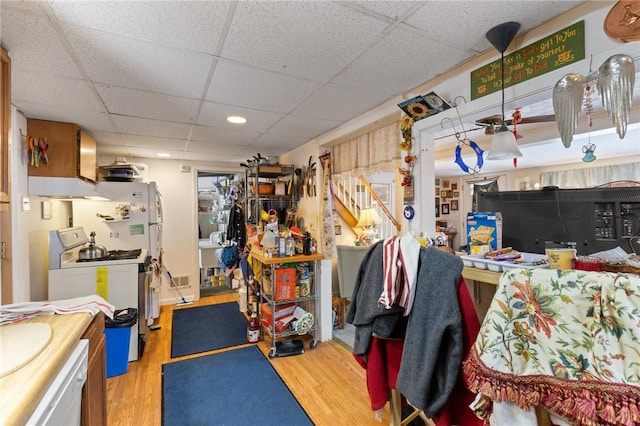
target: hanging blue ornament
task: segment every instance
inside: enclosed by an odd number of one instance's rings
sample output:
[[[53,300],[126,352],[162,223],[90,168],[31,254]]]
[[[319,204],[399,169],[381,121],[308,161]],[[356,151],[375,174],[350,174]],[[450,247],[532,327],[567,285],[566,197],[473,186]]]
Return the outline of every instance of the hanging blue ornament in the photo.
[[[467,140],[465,140],[458,144],[455,150],[455,161],[459,166],[465,173],[477,174],[481,169],[483,165],[483,155],[484,151],[473,141],[468,141],[468,145],[475,151],[477,157],[476,164],[472,170],[466,165],[461,156],[462,146],[466,144]]]

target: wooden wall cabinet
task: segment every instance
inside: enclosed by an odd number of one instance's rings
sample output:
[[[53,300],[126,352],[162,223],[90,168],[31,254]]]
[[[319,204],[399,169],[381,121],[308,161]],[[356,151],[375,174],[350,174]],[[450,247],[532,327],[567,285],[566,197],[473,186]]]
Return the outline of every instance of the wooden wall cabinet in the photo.
[[[67,177],[82,178],[93,182],[97,182],[97,146],[96,141],[76,124],[33,119],[27,119],[27,134],[32,137],[41,138],[46,137],[49,146],[47,151],[48,165],[41,162],[38,167],[30,164],[28,168],[28,176]]]
[[[104,334],[105,318],[104,314],[101,312],[95,316],[83,335],[81,339],[89,339],[88,369],[86,381],[83,387],[82,393],[81,412],[81,424],[84,426],[99,426],[107,424],[106,389],[106,338]]]

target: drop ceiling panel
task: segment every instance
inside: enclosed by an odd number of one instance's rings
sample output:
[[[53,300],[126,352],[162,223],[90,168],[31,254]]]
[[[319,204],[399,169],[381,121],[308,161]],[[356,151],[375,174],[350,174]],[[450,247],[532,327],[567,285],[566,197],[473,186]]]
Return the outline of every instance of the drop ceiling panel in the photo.
[[[247,64],[317,81],[325,81],[354,59],[367,46],[379,37],[387,24],[341,6],[332,2],[317,1],[310,2],[238,2],[237,8],[229,34],[222,52],[222,56]]]
[[[131,38],[77,26],[66,26],[65,32],[72,48],[89,77],[93,80],[102,83],[184,97],[199,98],[203,92],[209,71],[214,59],[210,56],[171,48]]]
[[[275,135],[288,135],[304,137],[311,139],[330,130],[339,125],[341,121],[302,117],[291,115],[289,115],[273,126],[268,132]]]
[[[261,149],[260,153],[267,150],[265,149],[269,149],[269,155],[275,155],[276,152],[286,152],[299,146],[308,140],[306,137],[290,135],[276,135],[268,133],[260,135],[250,146]]]
[[[172,122],[147,119],[113,114],[112,117],[119,132],[129,134],[134,134],[148,136],[162,137],[182,139],[187,140],[191,126],[191,124],[187,124]]]
[[[21,102],[20,105],[16,105],[19,109],[29,111],[29,113],[24,115],[28,118],[74,123],[79,125],[88,132],[92,134],[97,131],[115,131],[111,123],[107,114],[98,112],[84,111],[76,109],[63,109],[55,106],[38,104],[27,102]]]
[[[258,110],[210,102],[204,102],[198,120],[198,124],[203,125],[214,126],[230,130],[252,131],[257,133],[264,132],[284,117],[284,114]],[[246,124],[240,125],[229,123],[225,118],[231,115],[239,115],[249,119]]]
[[[429,80],[439,74],[443,68],[450,68],[468,58],[470,54],[466,51],[448,48],[443,44],[429,40],[425,37],[397,27],[386,37],[369,50],[335,78],[333,82],[346,86],[371,91],[374,87],[390,97]],[[446,55],[442,56],[441,51],[447,51]]]
[[[313,92],[319,85],[315,82],[274,72],[246,66],[237,63],[220,60],[217,65],[207,95],[207,100],[224,104],[241,106],[268,111],[288,113],[299,103]]]
[[[16,75],[20,72],[29,72],[52,76],[80,79],[82,76],[65,47],[46,16],[26,13],[9,6],[13,4],[12,2],[2,2],[1,35],[2,44],[8,52],[12,60],[12,75]],[[5,3],[10,4],[5,8]]]
[[[229,3],[225,1],[148,1],[120,2],[116,8],[112,1],[75,2],[59,1],[51,4],[57,18],[63,21],[129,37],[135,39],[145,40],[164,45],[178,47],[183,49],[213,54],[219,42]]]
[[[237,130],[208,126],[194,126],[191,138],[193,141],[197,141],[221,143],[240,145],[248,145],[256,139],[261,134],[258,132],[254,132],[244,129]]]
[[[245,147],[244,145],[234,144],[235,143],[215,142],[191,141],[189,145],[189,152],[196,152],[218,154],[222,156],[229,154],[234,155],[238,155]]]
[[[348,5],[354,5],[361,8],[378,14],[386,17],[391,20],[395,20],[406,13],[411,9],[424,2],[408,1],[350,1],[345,3]]]
[[[153,137],[132,135],[121,134],[123,144],[126,146],[149,149],[156,151],[165,150],[185,150],[186,140]]]
[[[133,116],[143,118],[176,122],[189,123],[195,121],[195,117],[198,109],[198,101],[190,99],[176,97],[112,86],[100,85],[99,83],[96,87],[107,108],[110,113]]]
[[[520,32],[528,30],[583,2],[580,1],[499,1],[457,1],[450,4],[454,7],[442,7],[442,3],[438,1],[430,1],[407,19],[406,23],[423,31],[430,38],[458,49],[474,52],[481,52],[492,47],[485,37],[486,32],[494,26],[504,22],[513,21],[519,22],[522,26]]]
[[[81,80],[49,76],[37,73],[23,72],[16,72],[13,77],[12,85],[16,87],[12,94],[13,100],[18,106],[22,100],[28,100],[45,105],[72,110],[99,112],[105,111],[99,99],[86,80]]]
[[[387,100],[389,96],[374,94],[369,92],[357,91],[334,85],[329,84],[324,86],[302,103],[296,109],[296,115],[321,119],[340,121],[344,121],[361,114],[373,108]],[[332,105],[332,108],[327,108],[326,105]]]

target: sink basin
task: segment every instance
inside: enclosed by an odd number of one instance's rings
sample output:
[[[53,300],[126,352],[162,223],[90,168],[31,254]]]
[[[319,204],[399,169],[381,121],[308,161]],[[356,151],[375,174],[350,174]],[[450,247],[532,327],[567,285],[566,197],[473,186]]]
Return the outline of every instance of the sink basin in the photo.
[[[38,355],[48,344],[52,337],[52,330],[49,324],[45,323],[20,323],[0,326],[0,340],[2,343],[0,346],[0,378],[5,376],[17,370],[28,363]]]

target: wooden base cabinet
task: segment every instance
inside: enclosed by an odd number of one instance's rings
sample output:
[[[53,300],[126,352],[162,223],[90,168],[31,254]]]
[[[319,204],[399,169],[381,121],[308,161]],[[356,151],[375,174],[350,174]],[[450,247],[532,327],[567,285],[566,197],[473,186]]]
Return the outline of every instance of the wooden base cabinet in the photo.
[[[98,426],[107,424],[106,395],[106,338],[104,334],[105,315],[101,312],[95,316],[81,338],[89,340],[89,349],[87,377],[82,392],[81,415],[81,424],[84,426]]]

